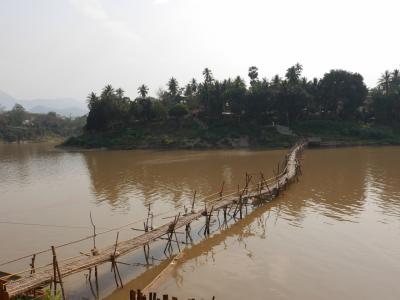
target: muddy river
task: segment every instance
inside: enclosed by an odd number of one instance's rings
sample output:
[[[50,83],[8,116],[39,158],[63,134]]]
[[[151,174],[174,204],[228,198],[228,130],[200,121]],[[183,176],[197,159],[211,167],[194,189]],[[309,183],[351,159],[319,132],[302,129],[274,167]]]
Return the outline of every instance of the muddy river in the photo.
[[[215,230],[209,239],[203,240],[195,227],[193,231],[195,243],[187,249],[168,277],[159,286],[157,291],[183,298],[210,299],[214,296],[221,299],[400,299],[400,147],[359,147],[354,148],[306,150],[303,156],[303,176],[280,197],[267,205],[248,212],[247,216],[224,230]],[[7,261],[91,235],[93,231],[89,216],[91,212],[97,232],[108,232],[96,237],[97,248],[108,246],[115,242],[117,231],[120,241],[141,234],[140,230],[149,205],[156,216],[154,226],[165,223],[179,211],[190,206],[195,190],[198,199],[220,190],[223,181],[225,190],[237,189],[237,184],[244,185],[246,171],[256,177],[262,172],[269,178],[287,150],[259,151],[234,150],[230,151],[105,151],[70,152],[56,149],[50,144],[30,144],[26,145],[0,145],[0,271],[15,272],[29,268],[30,258],[4,265]],[[126,299],[129,288],[144,287],[165,265],[164,240],[151,245],[152,266],[145,265],[143,253],[138,251],[121,259],[120,271],[126,288],[117,290],[109,264],[99,268],[98,285],[90,284],[87,271],[67,278],[64,285],[71,299],[93,298]],[[94,241],[88,240],[57,249],[60,260],[91,250]],[[37,256],[37,266],[51,261],[49,254],[45,253]],[[204,205],[200,199],[196,205]]]

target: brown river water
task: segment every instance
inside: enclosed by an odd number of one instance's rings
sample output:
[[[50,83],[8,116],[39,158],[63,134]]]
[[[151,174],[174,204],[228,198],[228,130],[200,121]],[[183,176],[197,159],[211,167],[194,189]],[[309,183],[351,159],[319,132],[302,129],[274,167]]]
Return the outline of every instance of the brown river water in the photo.
[[[215,231],[209,239],[203,241],[198,232],[202,224],[193,229],[194,245],[186,249],[183,256],[157,290],[159,294],[166,293],[185,299],[192,297],[199,299],[269,299],[400,299],[400,147],[358,147],[354,148],[306,150],[303,156],[303,176],[277,199],[262,207],[249,211],[246,217],[222,231]],[[182,210],[183,205],[189,206],[195,189],[198,199],[219,190],[223,180],[227,189],[236,189],[238,184],[243,185],[245,171],[254,174],[262,171],[268,177],[287,150],[259,151],[234,150],[230,151],[104,151],[70,152],[59,150],[48,144],[28,144],[24,145],[0,145],[0,271],[15,272],[28,268],[29,259],[1,266],[6,261],[92,234],[89,216],[91,211],[98,232],[103,231],[142,219],[146,215],[147,205],[151,203],[153,213],[163,215],[155,219],[155,226],[168,222],[170,217]],[[115,283],[108,264],[99,268],[99,298],[127,299],[129,288],[143,288],[166,264],[145,268],[143,254],[139,251],[120,259],[127,264],[119,266],[125,285],[124,289],[115,290]],[[94,299],[87,277],[87,271],[64,280],[69,299]],[[57,249],[60,259],[86,252],[92,247],[92,240]],[[141,234],[130,227],[143,228],[141,222],[119,229],[120,241]],[[97,237],[97,248],[110,245],[115,242],[116,230]],[[151,245],[151,253],[156,262],[165,258],[163,251],[165,240]],[[37,257],[37,265],[51,262],[47,253]]]

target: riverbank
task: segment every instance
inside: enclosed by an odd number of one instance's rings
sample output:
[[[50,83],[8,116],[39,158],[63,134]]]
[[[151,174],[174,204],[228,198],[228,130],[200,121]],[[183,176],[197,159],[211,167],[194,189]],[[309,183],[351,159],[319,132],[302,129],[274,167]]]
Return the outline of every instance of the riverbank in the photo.
[[[64,143],[66,139],[66,138],[62,136],[58,136],[48,135],[50,136],[39,137],[30,139],[26,139],[9,141],[1,139],[0,140],[0,144],[22,144],[41,143],[50,143],[58,145]]]
[[[281,134],[272,126],[261,126],[250,124],[230,124],[222,123],[206,126],[193,120],[185,120],[183,124],[178,124],[172,120],[149,124],[139,124],[134,128],[130,128],[97,132],[87,132],[79,136],[70,138],[60,145],[64,147],[83,148],[89,149],[94,148],[121,149],[236,149],[259,148],[286,148],[296,143],[297,137],[293,135],[285,135]]]
[[[98,132],[86,132],[82,135],[69,138],[59,146],[76,149],[197,149],[265,149],[286,148],[291,146],[300,138],[310,138],[315,146],[334,147],[370,145],[400,145],[400,130],[391,127],[375,126],[351,122],[316,120],[299,122],[286,132],[281,130],[277,126],[265,125],[258,125],[250,123],[233,123],[222,122],[207,126],[194,120],[187,119],[181,124],[171,121],[148,124],[139,124],[134,128],[117,129]]]

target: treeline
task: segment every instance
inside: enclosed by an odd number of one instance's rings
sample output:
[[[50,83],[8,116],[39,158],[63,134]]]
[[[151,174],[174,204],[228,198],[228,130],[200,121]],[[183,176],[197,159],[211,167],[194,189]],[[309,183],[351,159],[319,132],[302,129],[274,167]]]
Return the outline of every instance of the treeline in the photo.
[[[108,84],[99,95],[92,93],[88,96],[88,105],[90,110],[85,128],[89,131],[102,131],[121,128],[134,128],[136,124],[154,123],[169,119],[176,120],[178,125],[186,118],[196,118],[205,124],[211,124],[227,117],[241,123],[249,122],[262,125],[277,123],[292,126],[299,122],[308,120],[353,121],[375,124],[394,125],[400,123],[400,83],[399,70],[383,73],[376,87],[368,90],[361,75],[343,70],[331,70],[321,78],[308,79],[302,75],[303,67],[299,63],[287,69],[283,78],[276,74],[272,79],[260,78],[258,68],[254,66],[250,67],[248,74],[250,81],[249,87],[243,78],[239,77],[220,80],[215,79],[211,71],[207,67],[203,72],[203,79],[200,83],[193,79],[182,87],[175,78],[169,79],[166,90],[160,90],[157,98],[149,97],[147,85],[141,85],[138,89],[138,96],[134,99],[127,97],[122,89],[114,89]]]
[[[57,137],[65,137],[80,134],[85,124],[85,117],[75,118],[68,118],[57,115],[55,112],[51,112],[44,114],[31,113],[27,111],[20,104],[16,104],[11,110],[7,111],[0,108],[0,139],[6,142],[27,141],[42,140]]]

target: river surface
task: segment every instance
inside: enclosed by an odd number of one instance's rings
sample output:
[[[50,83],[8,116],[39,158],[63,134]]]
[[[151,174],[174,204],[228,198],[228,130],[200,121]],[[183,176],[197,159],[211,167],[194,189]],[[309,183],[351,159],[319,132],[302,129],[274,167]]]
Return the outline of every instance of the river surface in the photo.
[[[183,258],[173,269],[171,275],[158,287],[158,291],[183,298],[210,299],[214,296],[221,299],[400,299],[400,148],[393,147],[357,148],[306,150],[303,156],[303,176],[280,197],[267,205],[248,212],[246,217],[223,231],[215,231],[210,239],[203,241],[195,229],[195,245],[185,250]],[[115,242],[117,230],[121,241],[141,233],[130,228],[143,229],[143,220],[127,227],[121,226],[145,218],[149,203],[154,214],[163,214],[154,220],[156,226],[166,222],[185,206],[190,207],[194,190],[198,199],[220,190],[223,181],[225,190],[237,189],[238,184],[243,185],[246,171],[256,179],[262,171],[268,178],[287,150],[261,151],[102,151],[70,152],[59,150],[48,144],[30,144],[26,145],[0,145],[0,263],[93,234],[89,216],[91,212],[98,233],[117,227],[121,228],[97,237],[96,243],[98,248],[110,245]],[[115,291],[115,282],[108,265],[99,269],[99,296],[111,299],[127,299],[128,288],[144,287],[166,264],[152,268],[140,265],[145,262],[141,252],[123,258],[126,264],[119,267],[127,288]],[[93,298],[86,272],[64,280],[69,298]],[[57,249],[60,259],[90,251],[94,241],[90,240]],[[31,258],[0,267],[1,271],[15,272],[27,268]],[[164,241],[151,246],[151,254],[157,260],[163,258]],[[37,265],[49,263],[52,258],[46,253],[38,256]],[[195,205],[203,206],[202,200]]]

